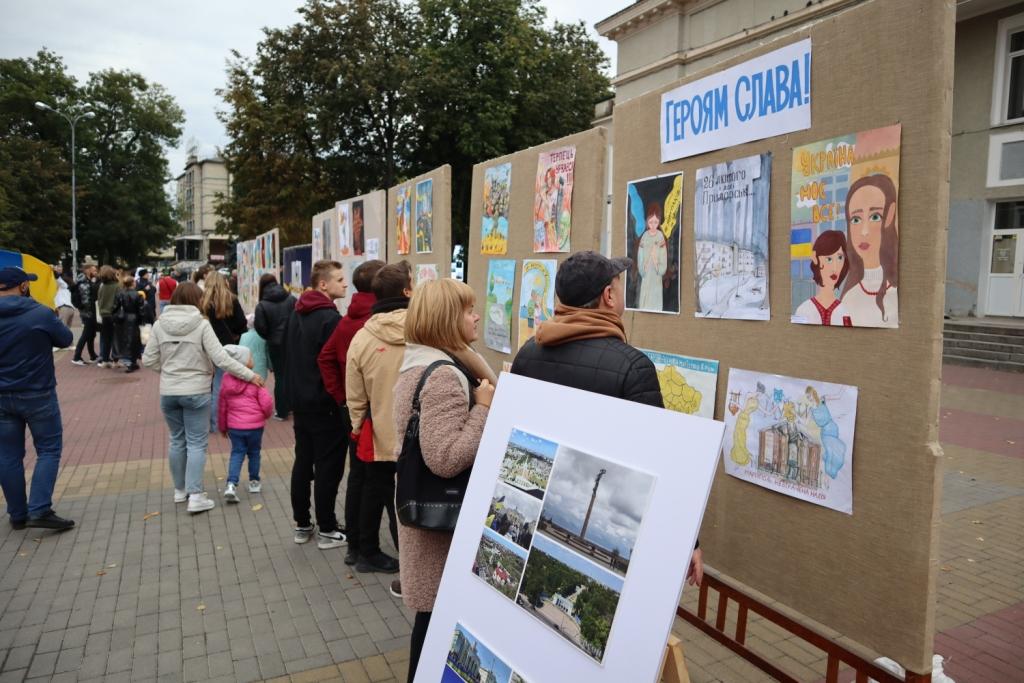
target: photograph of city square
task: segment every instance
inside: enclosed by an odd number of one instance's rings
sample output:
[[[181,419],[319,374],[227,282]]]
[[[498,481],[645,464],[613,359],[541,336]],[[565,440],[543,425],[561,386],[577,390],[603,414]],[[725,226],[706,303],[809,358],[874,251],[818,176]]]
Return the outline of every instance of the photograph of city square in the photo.
[[[603,659],[623,584],[621,578],[555,542],[538,535],[534,540],[516,603],[585,653],[599,662]]]
[[[525,492],[538,499],[542,499],[547,486],[558,443],[513,428],[500,469],[500,478],[508,484]]]
[[[529,549],[541,510],[541,501],[527,493],[498,481],[485,522],[485,527],[515,543],[525,550]]]
[[[513,673],[508,665],[461,624],[456,624],[442,677],[440,683],[510,683]]]
[[[514,599],[521,579],[526,558],[526,551],[488,529],[484,529],[471,572],[480,578],[510,599]]]
[[[563,445],[558,448],[554,470],[551,476],[537,528],[538,532],[587,557],[598,564],[624,577],[628,569],[643,517],[654,488],[655,476],[578,451]]]

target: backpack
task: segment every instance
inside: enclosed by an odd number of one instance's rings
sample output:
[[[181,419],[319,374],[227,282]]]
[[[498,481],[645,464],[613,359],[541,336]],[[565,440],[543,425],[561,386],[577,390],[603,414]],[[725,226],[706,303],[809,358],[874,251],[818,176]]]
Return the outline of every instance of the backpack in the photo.
[[[450,479],[437,476],[424,462],[419,441],[420,425],[420,393],[429,375],[437,368],[444,365],[451,365],[468,377],[471,386],[477,382],[463,367],[453,361],[439,360],[429,365],[420,377],[413,395],[412,409],[405,433],[400,454],[397,460],[396,509],[398,519],[403,525],[420,529],[439,531],[454,531],[472,470],[471,467]],[[472,407],[472,392],[469,400]]]

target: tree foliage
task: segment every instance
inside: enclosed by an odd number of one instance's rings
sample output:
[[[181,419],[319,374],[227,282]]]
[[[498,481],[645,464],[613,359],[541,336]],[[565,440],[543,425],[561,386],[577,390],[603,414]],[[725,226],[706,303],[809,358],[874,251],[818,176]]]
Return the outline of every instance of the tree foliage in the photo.
[[[59,56],[44,49],[30,59],[0,59],[0,244],[54,262],[69,251],[71,203],[71,132],[67,121],[55,113],[37,110],[33,104],[39,100],[65,112],[77,113],[88,106],[96,116],[78,121],[76,128],[77,227],[80,257],[88,253],[110,262],[139,263],[148,251],[165,246],[176,228],[164,186],[169,172],[163,148],[176,144],[181,135],[182,111],[161,86],[149,83],[141,75],[128,71],[107,70],[92,74],[82,86],[68,72]]]
[[[453,168],[453,241],[466,244],[473,164],[588,128],[595,103],[609,95],[603,54],[581,24],[546,26],[546,11],[534,0],[421,0],[413,5],[396,0],[307,1],[298,24],[282,29],[267,30],[254,58],[246,61],[236,53],[229,63],[227,85],[220,93],[227,107],[221,114],[231,139],[224,153],[233,177],[233,195],[220,209],[230,228],[247,238],[274,227],[283,228],[285,244],[309,241],[310,217],[339,199],[396,183],[446,163]]]

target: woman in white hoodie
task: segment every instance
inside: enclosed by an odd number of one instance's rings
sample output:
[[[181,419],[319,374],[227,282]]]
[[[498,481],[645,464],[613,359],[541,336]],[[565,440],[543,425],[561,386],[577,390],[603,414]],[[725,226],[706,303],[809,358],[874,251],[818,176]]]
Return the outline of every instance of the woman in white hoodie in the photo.
[[[160,392],[161,408],[170,432],[169,460],[174,486],[174,502],[187,503],[190,514],[214,508],[214,503],[204,491],[203,476],[205,466],[211,405],[211,386],[215,366],[241,379],[263,386],[261,377],[234,359],[224,350],[208,320],[204,318],[200,308],[203,293],[194,283],[183,283],[176,288],[170,302],[154,325],[142,360],[146,367],[160,372]]]

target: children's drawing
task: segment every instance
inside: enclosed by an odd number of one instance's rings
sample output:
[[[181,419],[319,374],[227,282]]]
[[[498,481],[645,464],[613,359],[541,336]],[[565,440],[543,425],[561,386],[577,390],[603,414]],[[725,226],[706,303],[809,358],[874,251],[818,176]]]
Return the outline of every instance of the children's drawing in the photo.
[[[437,264],[430,263],[432,264],[419,264],[416,266],[417,270],[416,275],[416,284],[417,286],[425,282],[435,281],[439,278]]]
[[[793,152],[791,199],[791,231],[792,323],[853,327],[898,327],[898,273],[899,269],[898,196],[901,125],[890,126],[838,137],[795,148]]]
[[[483,211],[481,227],[481,253],[501,255],[507,253],[509,221],[508,223],[511,170],[511,163],[505,163],[485,169],[483,185]]]
[[[502,353],[511,353],[511,325],[513,314],[513,291],[515,280],[516,261],[509,259],[491,259],[488,264],[487,285],[484,318],[484,340],[487,347]]]
[[[405,184],[396,190],[396,230],[397,252],[400,256],[410,254],[412,214],[412,188]]]
[[[537,173],[535,183],[535,194],[533,218],[534,222],[534,252],[566,252],[570,251],[571,209],[574,169],[575,147],[566,147],[539,154]]]
[[[626,284],[626,308],[652,312],[679,313],[679,262],[682,213],[682,173],[667,175],[633,181],[627,184],[626,254],[634,263],[627,271]]]
[[[793,497],[852,515],[852,459],[858,389],[852,386],[757,373],[733,368],[729,371],[727,409],[724,416],[726,429],[723,445],[723,461],[728,474]]]
[[[363,200],[357,200],[352,202],[352,213],[351,217],[352,235],[353,256],[363,256],[365,249],[365,221],[364,204]]]
[[[371,238],[366,240],[366,256],[367,260],[376,260],[380,258],[380,240],[376,238]]]
[[[520,290],[519,313],[519,330],[518,339],[520,348],[529,339],[533,337],[539,324],[552,318],[554,314],[554,282],[557,265],[557,260],[524,260]]]
[[[765,320],[770,318],[768,286],[769,254],[769,197],[772,155],[767,153],[734,160],[699,169],[696,174],[694,231],[695,235],[695,277],[696,317]]]
[[[415,208],[414,223],[416,230],[416,253],[432,253],[433,218],[432,213],[432,178],[417,182],[415,189]]]
[[[312,228],[312,262],[315,263],[315,262],[323,259],[325,255],[324,250],[324,246],[322,226],[317,224],[317,220],[314,218],[314,224]]]
[[[350,203],[346,201],[337,203],[336,208],[338,228],[338,254],[342,257],[353,256],[352,241],[352,232],[351,209]]]
[[[657,371],[665,408],[692,415],[713,419],[717,387],[718,361],[696,358],[641,349],[653,362]]]

